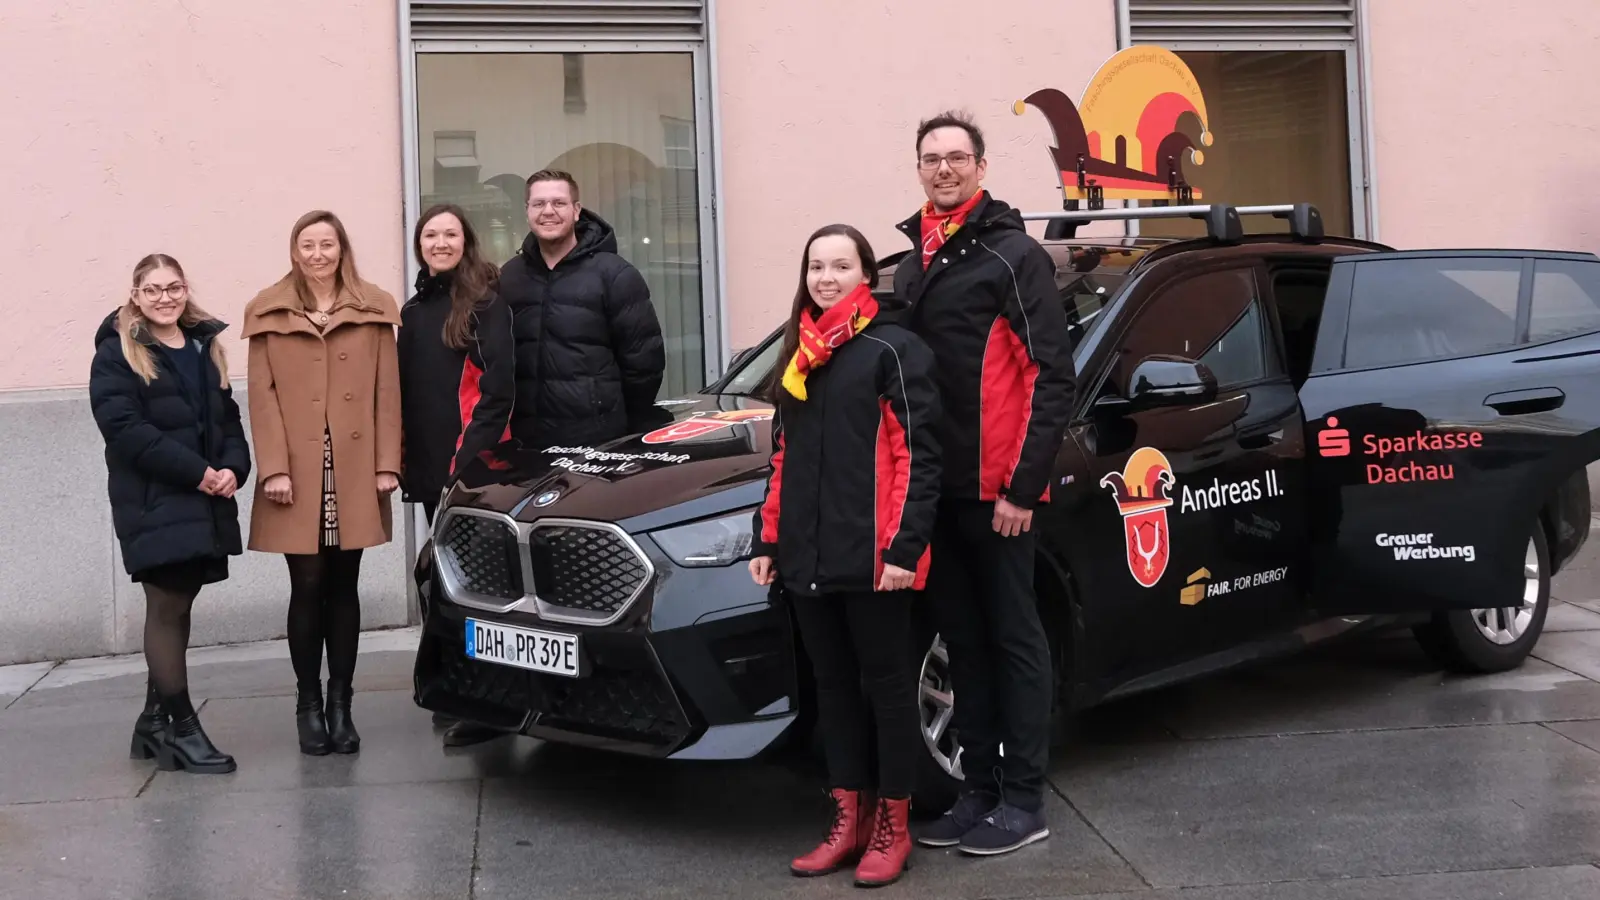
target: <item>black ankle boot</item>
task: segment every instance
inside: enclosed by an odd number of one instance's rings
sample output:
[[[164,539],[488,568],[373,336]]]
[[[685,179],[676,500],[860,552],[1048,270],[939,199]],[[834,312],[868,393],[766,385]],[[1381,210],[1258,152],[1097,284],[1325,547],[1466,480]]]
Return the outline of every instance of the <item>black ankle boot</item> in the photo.
[[[296,718],[300,749],[303,754],[316,756],[327,755],[332,749],[323,705],[322,686],[318,683],[306,688],[297,688]]]
[[[330,679],[327,688],[327,698],[326,715],[328,732],[333,751],[342,754],[352,754],[358,752],[360,747],[360,737],[355,728],[351,716],[351,707],[353,692],[352,685],[348,682],[335,681]]]
[[[168,726],[168,717],[152,684],[147,686],[147,694],[144,709],[135,722],[130,748],[130,757],[135,760],[150,760],[158,756],[163,733]]]
[[[164,771],[184,770],[197,774],[226,774],[236,771],[235,759],[216,748],[203,730],[197,717],[187,703],[171,704],[175,709],[172,722],[164,732],[158,755],[158,767]],[[185,716],[175,711],[179,707],[189,710]]]

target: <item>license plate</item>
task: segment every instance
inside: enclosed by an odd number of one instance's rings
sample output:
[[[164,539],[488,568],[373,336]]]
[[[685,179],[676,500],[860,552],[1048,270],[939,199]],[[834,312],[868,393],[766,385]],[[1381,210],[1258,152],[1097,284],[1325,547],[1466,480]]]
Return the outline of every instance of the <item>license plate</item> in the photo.
[[[470,658],[546,673],[576,678],[582,675],[579,653],[579,639],[577,635],[540,631],[468,618],[465,623],[465,653]]]

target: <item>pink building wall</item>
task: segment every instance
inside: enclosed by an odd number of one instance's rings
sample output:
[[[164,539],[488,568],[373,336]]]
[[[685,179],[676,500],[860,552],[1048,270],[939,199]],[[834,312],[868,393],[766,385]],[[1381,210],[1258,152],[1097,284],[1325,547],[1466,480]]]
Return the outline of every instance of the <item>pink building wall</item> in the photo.
[[[1491,246],[1600,251],[1600,95],[1600,41],[1594,0],[1375,0],[1369,4],[1380,241],[1398,247]]]
[[[1013,116],[1012,103],[1038,88],[1055,86],[1076,98],[1102,62],[1116,50],[1113,4],[1107,0],[1006,0],[1003,28],[970,0],[923,0],[911,7],[846,0],[808,0],[803,16],[786,0],[736,0],[717,4],[727,283],[726,305],[733,348],[749,345],[777,325],[793,299],[803,241],[816,227],[839,220],[859,227],[880,257],[909,246],[895,226],[926,200],[916,179],[914,137],[919,120],[947,107],[967,107],[985,130],[990,160],[986,186],[1000,199],[1030,211],[1061,209],[1061,196],[1049,157],[1050,129],[1036,109]]]
[[[319,206],[337,211],[349,228],[364,276],[396,292],[403,289],[399,93],[396,8],[392,2],[327,3],[316,0],[149,2],[145,0],[32,0],[4,4],[0,49],[13,82],[0,96],[0,195],[7,199],[8,214],[0,218],[0,245],[9,248],[7,308],[18,320],[0,336],[0,390],[85,385],[97,323],[126,298],[132,267],[147,252],[167,252],[185,265],[200,303],[235,326],[247,300],[288,268],[288,231],[300,214]],[[244,355],[233,328],[234,375],[242,375]]]

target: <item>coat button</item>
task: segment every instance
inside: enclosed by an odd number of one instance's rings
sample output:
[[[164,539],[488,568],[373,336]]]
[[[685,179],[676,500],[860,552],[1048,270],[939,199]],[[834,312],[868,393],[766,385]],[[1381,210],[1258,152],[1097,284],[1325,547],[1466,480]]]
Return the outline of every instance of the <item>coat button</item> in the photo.
[[[359,439],[360,435],[359,431],[353,431],[351,434],[352,439]]]
[[[344,396],[346,400],[350,400],[353,398],[353,394],[348,392],[344,395]]]
[[[967,251],[968,250],[962,249],[960,252],[961,255],[965,255]]]
[[[338,357],[341,361],[347,359],[347,353],[341,352]]]
[[[811,583],[810,585],[810,589],[814,591],[817,589],[817,585],[815,583]]]
[[[948,258],[941,258],[940,262],[946,264],[948,263]]]

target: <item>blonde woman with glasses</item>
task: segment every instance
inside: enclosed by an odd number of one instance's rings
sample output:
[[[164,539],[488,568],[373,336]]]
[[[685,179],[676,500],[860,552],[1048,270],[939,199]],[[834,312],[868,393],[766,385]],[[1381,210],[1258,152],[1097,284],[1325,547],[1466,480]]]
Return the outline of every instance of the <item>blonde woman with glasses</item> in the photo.
[[[217,749],[201,727],[188,693],[186,662],[192,604],[202,587],[228,578],[228,557],[243,554],[235,493],[251,472],[251,457],[229,382],[226,356],[219,336],[226,326],[193,302],[182,267],[170,256],[155,254],[143,258],[134,269],[129,299],[99,325],[90,377],[91,410],[106,443],[109,500],[126,570],[143,587],[147,602],[143,644],[148,672],[147,702],[134,727],[131,754],[136,759],[156,758],[161,769],[223,774],[236,770],[235,759]]]

